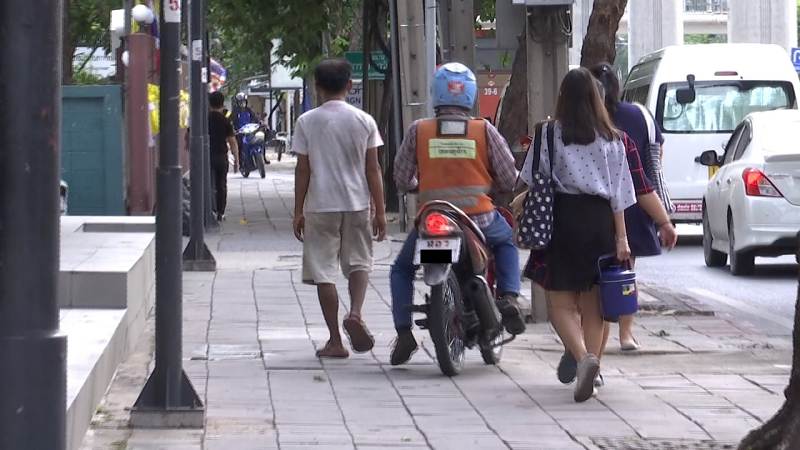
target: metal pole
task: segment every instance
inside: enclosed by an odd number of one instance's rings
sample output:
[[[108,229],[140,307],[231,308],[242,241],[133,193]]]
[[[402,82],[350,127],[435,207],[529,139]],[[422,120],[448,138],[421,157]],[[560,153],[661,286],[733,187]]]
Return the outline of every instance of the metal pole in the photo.
[[[157,175],[156,248],[156,331],[155,367],[131,412],[131,424],[136,427],[185,427],[202,428],[204,420],[204,407],[182,368],[182,274],[181,253],[182,249],[181,200],[181,167],[178,153],[180,36],[181,14],[180,2],[172,0],[163,0],[160,16],[161,43],[160,148]]]
[[[123,6],[124,12],[124,42],[127,42],[127,37],[131,34],[132,30],[132,19],[131,14],[133,6],[134,0],[124,0]],[[124,50],[128,50],[128,46],[126,45]]]
[[[437,27],[436,20],[438,5],[436,0],[425,0],[425,35],[426,57],[426,86],[430,86],[436,66],[436,57]],[[428,117],[433,117],[434,113],[431,95],[429,96],[426,109]]]
[[[202,160],[204,175],[209,182],[205,183],[203,195],[205,208],[205,212],[204,223],[207,231],[213,232],[219,230],[220,225],[216,218],[214,211],[215,204],[212,199],[212,188],[210,180],[211,173],[210,162],[210,143],[208,123],[208,114],[209,108],[207,84],[210,78],[210,56],[209,47],[210,41],[207,29],[207,6],[203,11],[201,19],[201,26],[203,30],[203,36],[204,42],[203,51],[204,69],[201,73],[206,87],[202,96],[202,121],[203,131],[202,135],[203,151],[204,156]]]
[[[61,450],[65,448],[66,358],[66,337],[59,334],[59,310],[56,291],[59,262],[59,198],[62,40],[62,0],[47,0],[39,2],[5,0],[0,3],[0,62],[0,133],[0,280],[0,449],[50,449]]]
[[[204,241],[205,185],[210,179],[210,173],[206,173],[204,159],[208,159],[205,152],[204,126],[205,110],[205,98],[208,94],[207,79],[204,75],[205,63],[205,31],[203,27],[203,17],[206,10],[205,0],[191,0],[189,17],[190,55],[191,59],[190,64],[190,128],[191,132],[190,139],[191,158],[190,163],[191,196],[190,223],[190,241],[183,254],[184,270],[191,271],[216,271],[216,261]]]
[[[401,89],[399,49],[399,23],[397,11],[397,0],[390,0],[389,3],[391,30],[391,37],[390,41],[391,49],[391,60],[390,64],[392,72],[391,82],[392,96],[391,133],[393,140],[392,144],[397,152],[400,149],[403,137],[402,108],[402,94]],[[401,231],[406,232],[408,220],[407,220],[405,196],[403,193],[398,193],[399,197],[400,215],[400,223]]]

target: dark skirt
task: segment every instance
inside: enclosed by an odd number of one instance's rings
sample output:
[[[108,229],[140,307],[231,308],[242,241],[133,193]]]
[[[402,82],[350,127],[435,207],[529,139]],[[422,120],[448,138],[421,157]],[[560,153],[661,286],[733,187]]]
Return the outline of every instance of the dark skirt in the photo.
[[[625,210],[625,218],[627,235],[632,256],[639,257],[655,256],[661,254],[660,240],[659,240],[655,223],[645,211],[636,204]]]
[[[554,228],[551,243],[546,250],[532,251],[526,269],[526,276],[542,286],[547,290],[581,292],[591,290],[597,282],[598,276],[597,262],[600,257],[615,253],[615,235],[613,215],[609,201],[599,196],[560,194],[555,196],[554,209]]]

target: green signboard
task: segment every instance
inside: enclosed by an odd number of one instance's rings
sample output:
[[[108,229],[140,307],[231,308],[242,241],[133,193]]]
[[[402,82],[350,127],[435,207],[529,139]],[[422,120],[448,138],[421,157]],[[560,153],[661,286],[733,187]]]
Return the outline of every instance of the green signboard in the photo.
[[[388,69],[388,59],[382,51],[371,52],[373,64],[370,66],[368,76],[370,80],[385,80],[385,73]],[[351,64],[353,67],[353,79],[361,79],[363,74],[364,54],[361,52],[346,52],[345,57]]]

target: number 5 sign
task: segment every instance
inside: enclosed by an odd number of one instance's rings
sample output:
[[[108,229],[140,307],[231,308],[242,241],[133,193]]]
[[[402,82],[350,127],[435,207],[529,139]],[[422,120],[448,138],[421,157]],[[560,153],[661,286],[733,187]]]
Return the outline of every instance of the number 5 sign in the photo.
[[[181,23],[181,0],[163,0],[163,13],[164,21],[168,23]]]

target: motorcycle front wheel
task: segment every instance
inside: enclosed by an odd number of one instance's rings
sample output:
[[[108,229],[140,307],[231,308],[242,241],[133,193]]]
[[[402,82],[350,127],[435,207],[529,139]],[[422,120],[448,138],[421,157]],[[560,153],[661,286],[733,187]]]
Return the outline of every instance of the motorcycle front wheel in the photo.
[[[264,157],[261,155],[256,155],[255,158],[257,167],[261,178],[264,179],[266,175]]]
[[[463,329],[461,321],[461,316],[463,309],[463,301],[458,281],[452,270],[442,284],[432,287],[428,307],[428,322],[429,332],[434,346],[438,364],[443,374],[447,376],[456,376],[463,368],[465,353],[465,346]]]

